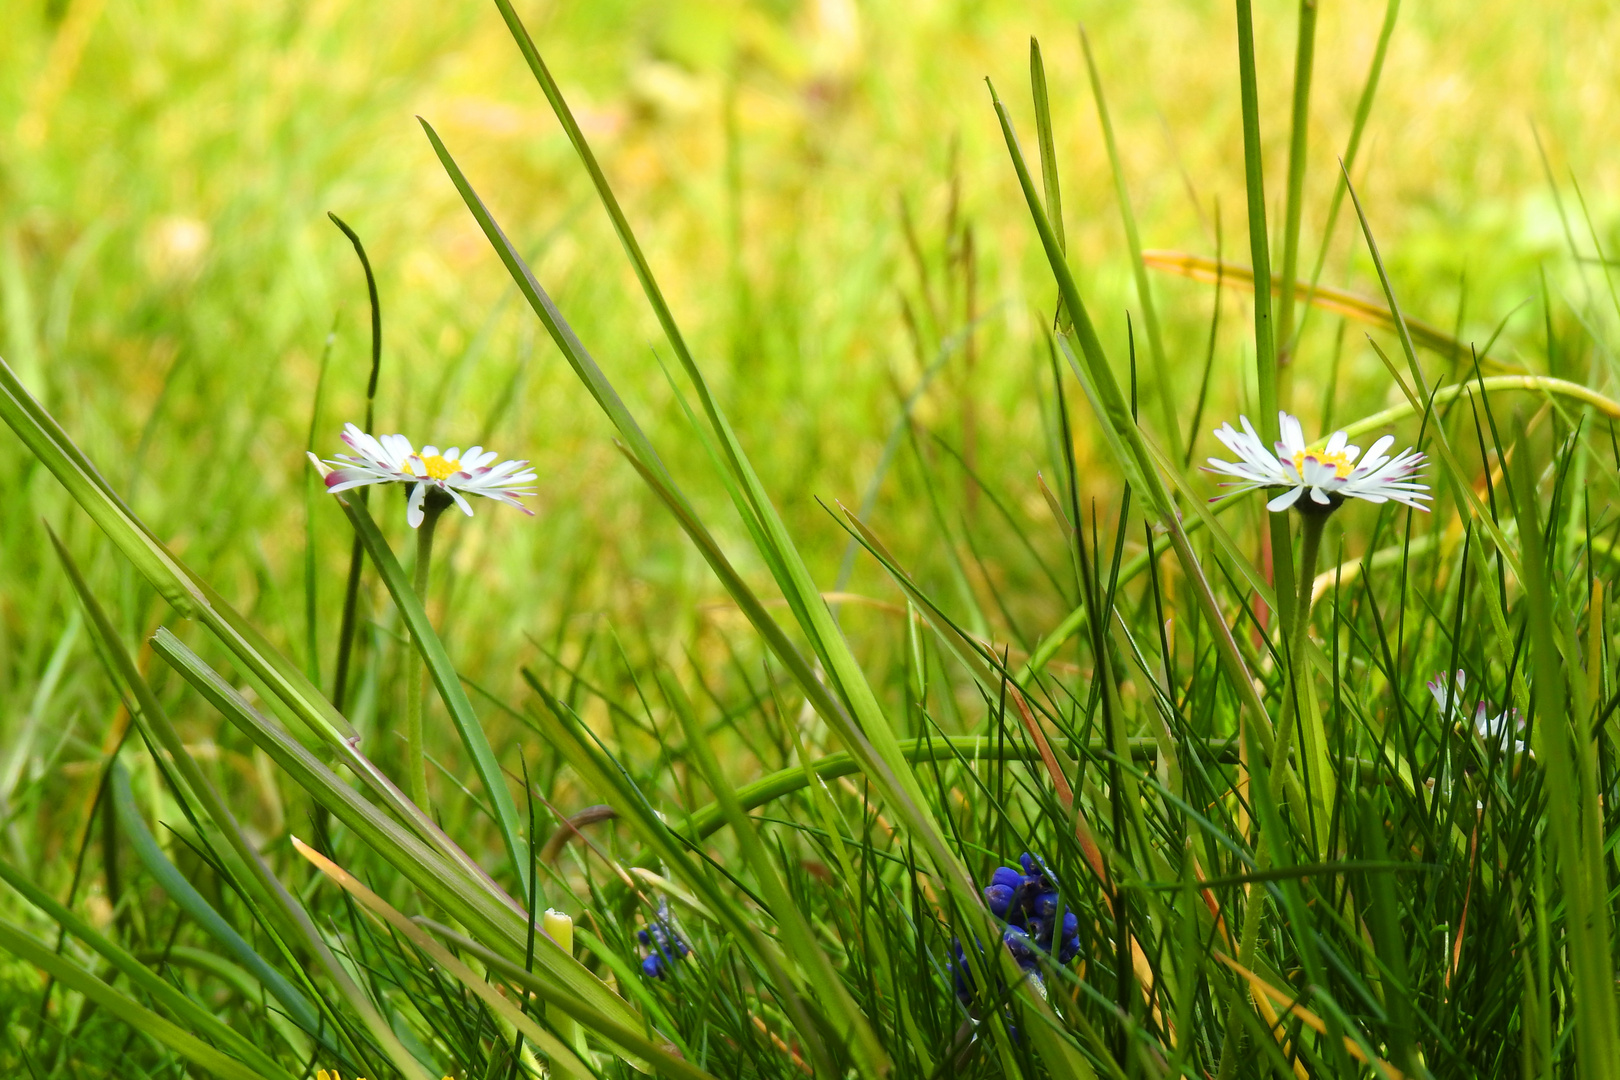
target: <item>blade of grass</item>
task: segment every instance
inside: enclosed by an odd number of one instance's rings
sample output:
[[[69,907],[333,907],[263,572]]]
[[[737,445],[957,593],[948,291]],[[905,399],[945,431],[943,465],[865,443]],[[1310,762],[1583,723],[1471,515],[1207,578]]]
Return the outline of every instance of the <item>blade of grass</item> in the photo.
[[[1153,370],[1165,446],[1172,460],[1179,461],[1183,458],[1180,429],[1171,392],[1172,377],[1165,351],[1135,215],[1130,198],[1098,67],[1095,60],[1088,35],[1082,25],[1079,33],[1113,179],[1121,219],[1125,232],[1147,336],[1150,365]]]
[[[319,1015],[304,996],[289,980],[267,962],[208,902],[168,859],[151,833],[135,803],[128,772],[119,762],[111,770],[111,796],[120,827],[141,863],[178,907],[220,944],[285,1008],[296,1023],[311,1034],[319,1033],[321,1023]]]
[[[1046,209],[1060,248],[1066,251],[1060,184],[1049,105],[1048,90],[1044,62],[1038,40],[1032,36],[1030,40],[1030,75]],[[1060,296],[1055,321],[1059,327],[1066,328],[1070,321],[1063,307]]]
[[[260,714],[169,631],[160,629],[153,639],[153,649],[238,728],[264,750],[295,781],[369,847],[398,870],[430,899],[494,947],[503,947],[512,957],[524,956],[527,935],[523,915],[492,896],[487,889],[410,832],[386,817],[304,748]],[[535,963],[599,1011],[629,1022],[633,1016],[627,1004],[573,957],[543,935],[536,936]]]
[[[292,1080],[291,1076],[260,1048],[215,1016],[201,1004],[183,993],[36,885],[9,863],[0,859],[0,879],[64,930],[94,950],[135,987],[152,998],[193,1034],[205,1037],[221,1047],[235,1059],[276,1080]]]
[[[291,1075],[270,1062],[268,1070],[256,1062],[250,1066],[228,1055],[137,1002],[8,922],[0,919],[0,949],[43,970],[63,986],[78,993],[140,1032],[223,1080],[291,1080]]]
[[[1251,267],[1224,260],[1179,251],[1149,250],[1143,254],[1146,265],[1152,269],[1208,284],[1230,285],[1253,290],[1255,279]],[[1296,280],[1294,286],[1295,294],[1303,294],[1303,303],[1314,308],[1383,329],[1392,331],[1396,328],[1387,308],[1374,299],[1348,290]],[[1469,348],[1450,334],[1428,322],[1408,317],[1408,329],[1417,345],[1447,357],[1467,354]],[[1283,290],[1282,276],[1272,274],[1271,293],[1280,296]],[[1505,362],[1494,359],[1486,352],[1479,360],[1485,365],[1508,366]]]
[[[362,502],[335,496],[376,567],[406,625],[477,772],[503,842],[512,873],[520,887],[520,895],[527,895],[529,874],[527,845],[514,799],[493,750],[448,655],[428,617],[423,602]]]
[[[0,359],[0,415],[159,594],[183,617],[201,620],[239,660],[247,673],[316,735],[335,746],[356,737],[351,725],[288,658],[270,645],[260,633],[165,547],[121,500],[51,416],[27,393],[5,362]]]
[[[348,685],[348,675],[357,623],[358,602],[364,556],[359,536],[352,542],[349,568],[347,573],[332,702],[340,713],[345,709]],[[374,273],[360,237],[347,223],[329,211],[328,216],[351,243],[361,264],[366,280],[370,311],[371,346],[369,375],[366,393],[365,432],[375,434],[375,400],[380,372],[382,341],[382,327],[380,301]],[[369,506],[370,487],[359,488],[361,502]]]
[[[1387,0],[1384,17],[1363,89],[1358,101],[1347,146],[1343,158],[1347,170],[1354,166],[1379,83],[1400,7],[1400,0]],[[1326,310],[1333,310],[1318,301],[1326,292],[1320,284],[1337,218],[1341,210],[1346,189],[1336,184],[1323,230],[1321,245],[1305,296],[1307,309],[1295,332],[1295,340],[1286,346],[1292,353],[1308,322],[1310,310],[1319,306]],[[1449,344],[1440,349],[1450,357],[1466,355],[1466,350],[1453,338],[1445,338]],[[1489,356],[1489,344],[1482,355]]]
[[[624,215],[560,91],[508,0],[495,0],[514,39],[585,166],[646,295],[680,363],[698,393],[705,414],[723,451],[732,482],[743,492],[756,523],[749,525],[769,541],[758,548],[790,603],[847,712],[836,706],[808,668],[793,672],[819,711],[853,752],[874,755],[869,775],[913,837],[917,839],[957,900],[989,936],[995,928],[969,875],[946,843],[921,796],[920,784],[897,749],[897,736],[843,638],[837,624],[692,357]],[[1051,1067],[1067,1075],[1089,1075],[1090,1069],[1076,1051],[1045,1022],[1051,1009],[1019,982],[1022,1006],[1042,1019],[1032,1030]],[[630,455],[643,477],[665,489],[665,503],[691,519],[687,531],[696,540],[701,526],[672,485],[647,470],[663,471],[655,456]],[[571,356],[584,353],[570,330],[565,338],[556,319],[546,322],[558,344]],[[534,284],[525,266],[502,251],[510,271]],[[475,216],[481,208],[463,179],[457,182]],[[499,250],[509,247],[492,222],[484,229]],[[454,178],[460,174],[446,152],[439,155]],[[768,641],[781,630],[773,622],[765,629]],[[795,653],[782,657],[791,670],[798,659]]]
[[[1251,0],[1235,0],[1239,62],[1248,224],[1252,262],[1256,281],[1271,280],[1271,262],[1267,222]],[[1268,445],[1280,438],[1279,411],[1290,407],[1287,397],[1279,397],[1276,333],[1269,289],[1255,289],[1254,327],[1260,433]],[[1293,625],[1295,588],[1289,515],[1272,513],[1268,517],[1273,586],[1278,600],[1277,612],[1283,640],[1288,640]]]
[[[1417,359],[1414,343],[1360,200],[1346,173],[1345,181],[1371,257],[1384,292],[1391,318],[1397,331],[1414,387],[1408,388],[1391,367],[1391,373],[1402,390],[1415,414],[1426,415],[1430,408],[1419,403],[1432,401],[1433,395],[1426,377]],[[1499,553],[1514,574],[1523,581],[1522,572],[1514,545],[1510,544],[1490,513],[1470,486],[1467,474],[1453,450],[1443,425],[1434,425],[1433,431],[1459,509],[1468,506],[1496,545]]]
[[[106,656],[112,661],[121,681],[135,700],[139,715],[205,812],[207,819],[216,827],[244,866],[267,908],[276,912],[300,945],[314,955],[343,1000],[359,1015],[373,1039],[404,1076],[422,1080],[430,1080],[347,972],[317,930],[305,909],[271,872],[212,783],[205,777],[129,654],[77,566],[54,532],[47,530],[58,557],[73,584]],[[308,754],[290,735],[284,738]]]
[[[807,1002],[795,987],[786,958],[734,898],[721,889],[688,852],[687,846],[676,836],[617,761],[607,754],[568,706],[545,690],[533,673],[525,670],[525,676],[548,709],[535,717],[551,743],[597,797],[606,799],[636,832],[639,838],[670,868],[676,878],[693,890],[719,923],[732,934],[749,957],[770,976],[784,1008],[820,1070],[833,1068]]]
[[[729,823],[776,922],[784,947],[805,974],[805,988],[833,1023],[837,1035],[854,1058],[860,1073],[868,1077],[880,1077],[890,1070],[890,1062],[869,1024],[815,939],[813,931],[785,885],[752,821],[747,817],[710,746],[709,739],[682,688],[666,674],[658,680],[686,735],[687,749]]]
[[[495,1013],[522,1032],[523,1036],[544,1054],[555,1075],[579,1078],[592,1076],[592,1072],[571,1047],[537,1024],[520,1008],[412,922],[345,871],[295,836],[290,839],[294,849],[326,876],[355,898],[367,911],[426,955],[431,961],[469,989]]]
[[[1526,453],[1519,453],[1513,463],[1517,481],[1510,485],[1523,544],[1522,577],[1534,675],[1532,686],[1539,756],[1547,771],[1550,790],[1565,793],[1576,805],[1550,815],[1567,915],[1564,928],[1570,942],[1577,1055],[1582,1080],[1611,1080],[1620,1075],[1620,1018],[1617,1014],[1612,949],[1612,917],[1602,835],[1604,819],[1592,769],[1581,762],[1595,753],[1595,744],[1580,708],[1571,710],[1566,703],[1571,696],[1578,704],[1584,698],[1583,671],[1558,649],[1553,623],[1560,601],[1548,578],[1547,557],[1536,502],[1536,479]],[[1521,425],[1514,440],[1522,447],[1527,437]]]
[[[1307,156],[1310,94],[1314,62],[1314,50],[1318,0],[1301,0],[1299,7],[1293,96],[1291,117],[1287,191],[1285,207],[1284,244],[1277,336],[1280,343],[1279,365],[1286,368],[1290,365],[1294,326],[1295,282],[1303,206]],[[1291,386],[1291,373],[1282,376]],[[1283,400],[1288,401],[1291,395],[1284,393]]]
[[[1113,454],[1135,492],[1142,497],[1168,534],[1187,580],[1193,585],[1197,603],[1215,631],[1218,654],[1233,689],[1256,725],[1267,753],[1274,738],[1270,719],[1218,602],[1190,546],[1179,515],[1163,485],[1143,433],[1138,428],[1103,353],[1071,273],[1037,199],[1010,116],[991,85],[990,90],[1016,174],[1051,267],[1075,321],[1075,335],[1082,349],[1077,356],[1065,335],[1056,335],[1056,343],[1085,388]]]

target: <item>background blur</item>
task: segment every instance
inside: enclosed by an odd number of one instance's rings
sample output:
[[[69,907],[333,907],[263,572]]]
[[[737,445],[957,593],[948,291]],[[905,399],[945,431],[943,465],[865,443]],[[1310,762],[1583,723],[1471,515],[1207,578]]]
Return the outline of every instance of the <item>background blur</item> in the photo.
[[[538,274],[705,507],[721,500],[659,368],[658,333],[579,166],[493,7],[482,3],[4,0],[0,13],[0,341],[6,357],[159,534],[328,686],[349,540],[341,515],[310,490],[304,445],[333,453],[343,421],[361,418],[368,357],[366,291],[353,251],[325,215],[339,213],[364,237],[379,276],[386,333],[377,428],[534,459],[542,480],[536,521],[491,504],[442,528],[435,610],[460,668],[501,695],[518,696],[518,666],[610,627],[625,652],[723,649],[731,619],[708,572],[610,445],[609,427],[538,328],[438,165],[414,117],[431,120]],[[1248,263],[1232,6],[1214,1],[1116,3],[526,0],[518,7],[587,130],[691,341],[827,588],[833,586],[846,537],[815,500],[860,503],[908,394],[947,341],[957,344],[922,397],[870,518],[908,565],[952,581],[997,639],[1025,649],[1065,612],[1016,530],[1058,561],[1062,548],[1033,479],[1047,459],[1050,387],[1042,327],[1054,300],[990,107],[986,75],[1009,102],[1031,153],[1027,48],[1039,36],[1051,84],[1071,256],[1112,356],[1125,356],[1126,312],[1138,303],[1076,27],[1084,19],[1096,49],[1145,246],[1214,254]],[[1563,332],[1541,301],[1604,287],[1594,268],[1574,263],[1556,199],[1563,199],[1581,252],[1595,252],[1578,204],[1583,194],[1604,250],[1613,249],[1620,117],[1611,107],[1620,12],[1613,4],[1450,0],[1403,9],[1355,178],[1408,311],[1482,343],[1509,313],[1499,356]],[[74,602],[45,546],[41,515],[66,532],[102,582],[120,582],[131,639],[174,617],[138,586],[7,431],[1,433],[0,572],[0,793],[96,747],[114,699],[91,679],[67,679],[43,716],[29,710],[54,649],[68,648]],[[1356,0],[1322,5],[1301,265],[1312,265],[1384,5]],[[1344,336],[1332,414],[1343,421],[1383,406],[1386,380],[1359,327],[1316,315],[1300,350],[1295,393],[1309,428],[1321,417],[1335,341]],[[1295,6],[1271,2],[1256,11],[1272,226],[1280,228]],[[1214,289],[1155,276],[1180,415],[1189,418],[1203,367]],[[1253,364],[1246,297],[1227,291],[1203,433],[1247,404]],[[1376,292],[1349,214],[1331,236],[1325,282]],[[354,711],[367,729],[398,708],[380,661]],[[848,609],[846,626],[883,648],[900,621],[872,604]],[[389,657],[397,636],[385,599],[367,602],[369,656]],[[51,858],[49,783],[34,790],[42,833],[30,859]],[[897,598],[867,565],[848,587],[890,604]],[[373,510],[402,548],[404,507],[392,499]],[[956,456],[979,472],[1008,515],[989,513]],[[956,481],[923,496],[921,462]],[[314,391],[330,331],[330,372],[317,416]]]

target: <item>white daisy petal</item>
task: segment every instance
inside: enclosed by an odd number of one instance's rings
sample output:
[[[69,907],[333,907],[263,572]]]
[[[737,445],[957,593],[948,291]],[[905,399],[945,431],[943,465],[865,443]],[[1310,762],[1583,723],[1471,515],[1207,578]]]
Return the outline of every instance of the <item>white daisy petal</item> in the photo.
[[[1285,412],[1279,411],[1279,426],[1281,438],[1276,445],[1279,457],[1291,457],[1306,449],[1302,428],[1297,418]]]
[[[1290,489],[1283,494],[1267,502],[1267,509],[1273,512],[1280,512],[1286,510],[1295,504],[1304,490],[1304,486],[1298,486]]]
[[[1207,459],[1206,470],[1234,478],[1221,486],[1230,488],[1221,499],[1261,488],[1289,489],[1266,504],[1272,512],[1281,512],[1298,504],[1302,490],[1310,489],[1310,506],[1334,508],[1349,497],[1374,503],[1393,502],[1427,512],[1428,486],[1417,481],[1426,460],[1423,454],[1410,448],[1391,458],[1387,454],[1395,439],[1387,434],[1374,442],[1364,456],[1345,431],[1334,432],[1318,450],[1306,443],[1299,419],[1283,411],[1279,415],[1280,438],[1274,443],[1275,453],[1269,450],[1246,416],[1240,416],[1241,433],[1226,422],[1213,434],[1239,460]]]
[[[425,483],[417,483],[411,489],[408,500],[407,521],[410,527],[414,529],[420,526],[425,517],[425,498],[427,486]]]
[[[407,522],[414,529],[424,522],[430,491],[442,492],[441,499],[446,496],[469,517],[475,513],[468,496],[478,496],[509,504],[531,516],[535,513],[521,503],[520,497],[537,495],[532,487],[539,478],[527,459],[499,460],[497,454],[480,446],[470,446],[464,455],[456,445],[442,451],[434,444],[424,444],[419,452],[403,434],[372,436],[351,423],[346,425],[341,438],[351,454],[339,454],[321,463],[328,471],[324,479],[328,491],[336,493],[367,485],[398,483],[408,485]]]

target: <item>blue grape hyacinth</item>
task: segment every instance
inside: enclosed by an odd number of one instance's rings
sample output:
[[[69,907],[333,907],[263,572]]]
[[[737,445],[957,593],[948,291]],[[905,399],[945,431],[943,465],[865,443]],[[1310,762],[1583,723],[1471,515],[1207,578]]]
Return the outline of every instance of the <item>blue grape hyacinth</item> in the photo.
[[[659,918],[637,933],[638,941],[651,950],[641,963],[642,973],[648,977],[662,979],[666,978],[671,966],[675,960],[688,955],[690,950],[674,930],[663,918]]]
[[[1022,970],[1039,979],[1040,952],[1055,957],[1060,964],[1069,964],[1079,953],[1078,918],[1072,910],[1064,911],[1060,928],[1058,924],[1058,912],[1061,905],[1059,885],[1042,860],[1027,852],[1020,856],[1021,869],[1007,866],[998,867],[993,873],[991,884],[982,891],[990,911],[1008,924],[1002,941]],[[957,997],[966,1005],[971,1004],[974,994],[974,986],[960,942],[953,941],[953,967]]]

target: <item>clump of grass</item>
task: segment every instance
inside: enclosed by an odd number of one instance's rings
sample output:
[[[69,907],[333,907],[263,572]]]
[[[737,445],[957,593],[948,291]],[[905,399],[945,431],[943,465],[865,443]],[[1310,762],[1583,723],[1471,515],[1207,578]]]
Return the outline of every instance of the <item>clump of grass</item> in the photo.
[[[1264,434],[1273,437],[1309,355],[1295,331],[1315,306],[1369,329],[1396,404],[1344,424],[1353,436],[1398,428],[1431,458],[1432,513],[1398,501],[1356,502],[1293,520],[1250,497],[1209,505],[1210,484],[1181,448],[1193,394],[1180,395],[1152,297],[1152,265],[1205,266],[1142,251],[1096,65],[1086,49],[1135,273],[1153,406],[1139,413],[1135,321],[1113,355],[1070,265],[1045,57],[1031,48],[1036,160],[1026,160],[1011,107],[989,96],[1051,283],[1032,380],[1049,447],[1029,485],[1042,521],[978,469],[985,447],[923,431],[907,409],[879,469],[899,468],[931,527],[896,536],[883,508],[824,506],[875,582],[863,594],[825,593],[731,415],[754,407],[715,390],[574,113],[511,4],[496,0],[504,22],[584,169],[666,344],[659,348],[685,449],[673,453],[591,352],[431,123],[427,142],[539,324],[613,428],[621,456],[726,593],[713,627],[670,644],[590,621],[532,641],[519,698],[464,676],[453,663],[457,605],[485,582],[455,580],[435,620],[425,541],[410,577],[363,499],[335,497],[389,609],[355,632],[355,702],[372,701],[366,732],[322,691],[313,600],[301,665],[165,545],[9,367],[0,365],[0,415],[128,566],[186,625],[127,602],[122,625],[84,567],[92,539],[50,534],[76,612],[51,639],[53,685],[83,634],[121,703],[103,747],[64,903],[14,851],[0,866],[24,921],[0,920],[0,947],[45,977],[2,1022],[19,1069],[43,1076],[95,1069],[230,1076],[759,1076],[1613,1076],[1620,1053],[1613,970],[1614,682],[1606,598],[1613,586],[1615,418],[1598,366],[1570,381],[1573,342],[1547,342],[1545,366],[1489,376],[1490,352],[1408,319],[1359,194],[1343,180],[1381,296],[1370,298],[1298,283],[1315,19],[1300,20],[1276,325],[1255,55],[1247,2],[1237,4],[1250,267],[1214,263],[1216,285],[1254,286],[1252,378]],[[921,244],[914,243],[935,374],[977,322],[972,231],[952,221],[948,283],[936,305]],[[403,761],[381,687],[425,670],[472,768],[429,770],[417,698]],[[278,773],[296,806],[249,807],[234,787],[240,768]],[[171,717],[202,703],[218,733],[202,744]],[[1360,100],[1373,100],[1387,31]],[[491,718],[523,736],[496,748]]]

